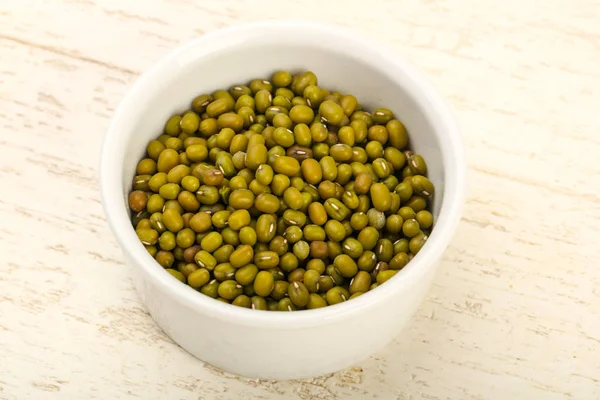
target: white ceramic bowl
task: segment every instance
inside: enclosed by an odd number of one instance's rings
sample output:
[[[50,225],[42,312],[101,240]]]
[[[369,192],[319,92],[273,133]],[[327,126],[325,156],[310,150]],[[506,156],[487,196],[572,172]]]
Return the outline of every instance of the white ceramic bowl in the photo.
[[[390,50],[337,28],[287,22],[267,22],[230,28],[211,33],[177,49],[160,61],[140,78],[119,106],[105,138],[101,159],[101,188],[103,202],[109,223],[134,274],[133,280],[144,303],[157,324],[175,341],[198,358],[227,371],[249,377],[276,379],[304,378],[328,373],[348,367],[366,358],[389,343],[409,321],[429,289],[442,254],[452,237],[461,213],[465,187],[465,162],[459,130],[446,104],[420,74]],[[230,306],[202,295],[171,277],[155,262],[140,243],[131,225],[127,203],[127,197],[137,162],[143,155],[148,141],[160,134],[165,120],[172,114],[186,110],[196,95],[260,77],[268,77],[277,69],[314,71],[324,87],[355,95],[368,110],[378,106],[391,108],[409,130],[411,146],[427,160],[430,178],[436,187],[434,210],[436,224],[428,241],[420,253],[399,273],[384,285],[352,301],[320,309],[288,313],[259,311]]]

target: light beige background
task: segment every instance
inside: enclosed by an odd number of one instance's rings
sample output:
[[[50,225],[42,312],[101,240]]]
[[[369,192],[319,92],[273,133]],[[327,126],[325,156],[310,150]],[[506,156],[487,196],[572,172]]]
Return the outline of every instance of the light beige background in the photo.
[[[1,0],[0,11],[0,399],[106,399],[121,398],[168,399],[592,399],[600,397],[600,116],[600,2],[583,0],[311,1],[189,1],[56,0],[52,1]],[[422,69],[452,106],[463,129],[469,164],[469,189],[464,217],[442,264],[434,286],[409,327],[387,348],[354,368],[328,376],[296,382],[252,381],[223,373],[191,357],[159,331],[139,302],[120,252],[106,224],[98,195],[97,169],[99,148],[111,114],[136,77],[173,47],[219,27],[267,18],[289,18],[329,22],[356,30],[391,47]]]

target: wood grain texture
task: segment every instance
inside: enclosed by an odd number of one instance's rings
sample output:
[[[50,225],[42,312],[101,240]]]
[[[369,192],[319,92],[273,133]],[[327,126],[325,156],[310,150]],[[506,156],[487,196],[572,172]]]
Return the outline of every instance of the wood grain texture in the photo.
[[[600,175],[600,23],[600,2],[592,0],[518,0],[336,1],[150,0],[142,2],[75,0],[3,0],[0,9],[0,399],[162,398],[177,399],[589,399],[600,398]],[[468,154],[469,190],[464,216],[431,291],[409,327],[384,350],[354,368],[320,378],[289,382],[256,381],[232,376],[196,360],[166,337],[143,309],[102,212],[97,185],[97,165],[101,141],[113,111],[138,74],[177,45],[218,27],[276,17],[328,22],[356,30],[391,47],[422,69],[450,103],[463,129]]]

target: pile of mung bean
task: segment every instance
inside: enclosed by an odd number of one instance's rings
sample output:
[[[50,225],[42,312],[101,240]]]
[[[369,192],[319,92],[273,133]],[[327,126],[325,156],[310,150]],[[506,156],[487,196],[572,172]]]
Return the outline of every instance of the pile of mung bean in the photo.
[[[255,79],[248,83],[196,97],[187,112],[171,116],[166,122],[163,134],[148,143],[145,157],[138,163],[129,202],[137,235],[152,257],[173,276],[205,295],[237,306],[261,310],[287,311],[318,308],[350,300],[384,283],[405,266],[423,246],[433,225],[430,209],[435,187],[426,176],[427,168],[423,157],[407,149],[408,136],[404,126],[389,109],[378,108],[366,113],[354,96],[324,89],[318,85],[317,75],[309,71],[294,76],[285,71],[277,71],[269,80]]]

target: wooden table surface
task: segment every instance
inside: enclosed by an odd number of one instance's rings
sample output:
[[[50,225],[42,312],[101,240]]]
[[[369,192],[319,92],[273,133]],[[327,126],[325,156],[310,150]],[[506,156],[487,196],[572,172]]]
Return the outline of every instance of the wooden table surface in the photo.
[[[429,399],[600,399],[600,116],[600,2],[591,0],[439,0],[417,1],[172,1],[2,0],[0,8],[0,399]],[[176,46],[216,28],[275,17],[327,22],[350,28],[390,46],[422,69],[451,105],[464,132],[469,168],[469,187],[464,217],[443,261],[435,283],[411,324],[386,349],[351,369],[314,379],[286,382],[249,380],[224,373],[190,356],[158,329],[139,301],[121,253],[105,221],[99,197],[97,173],[100,146],[112,113],[138,75]]]

